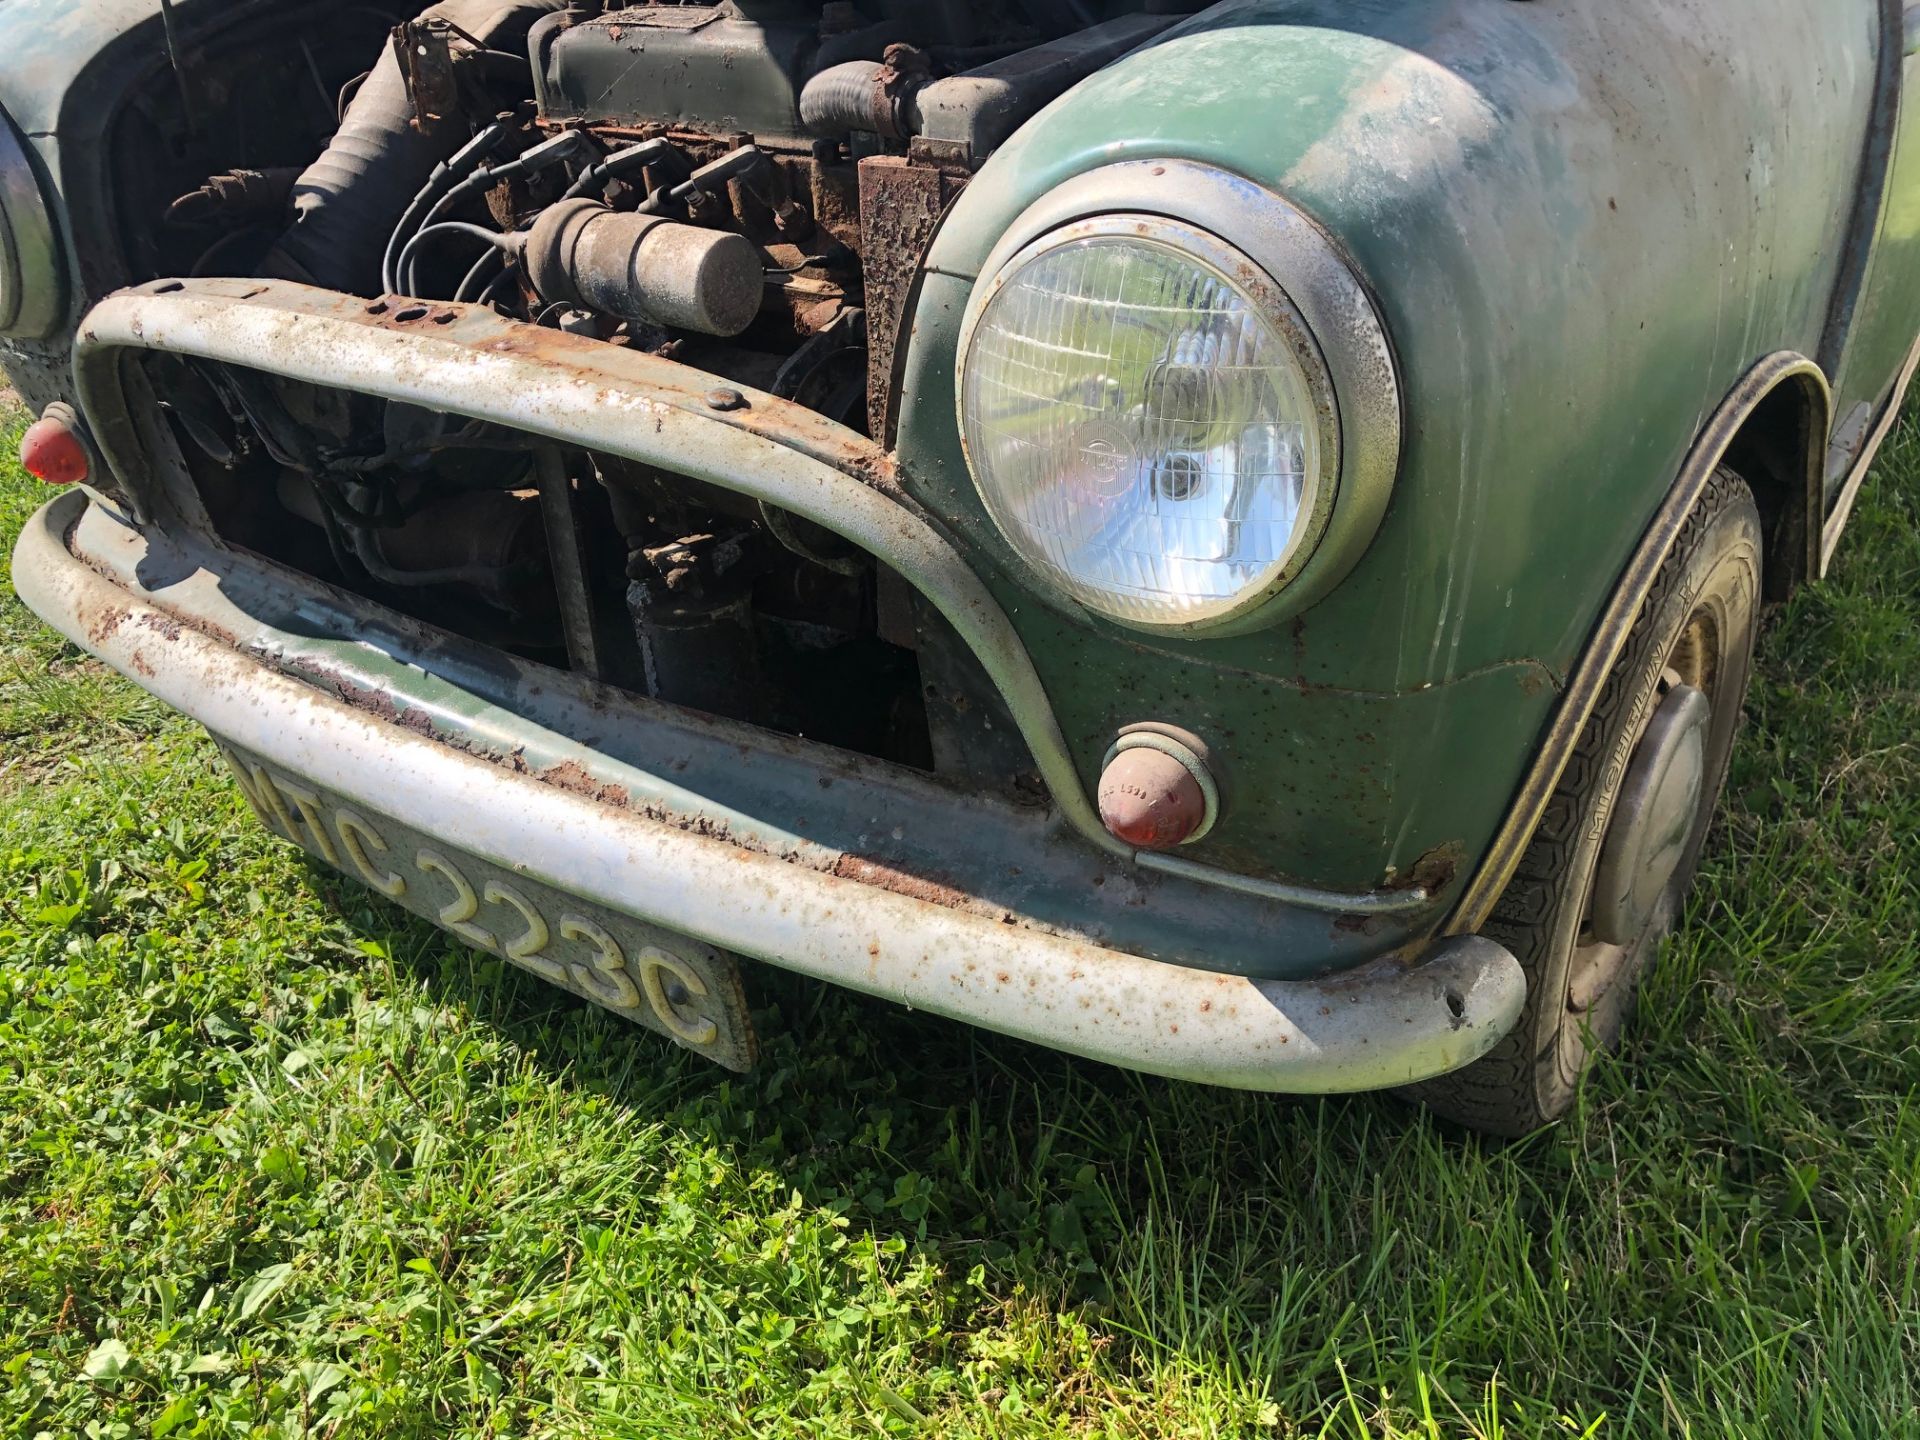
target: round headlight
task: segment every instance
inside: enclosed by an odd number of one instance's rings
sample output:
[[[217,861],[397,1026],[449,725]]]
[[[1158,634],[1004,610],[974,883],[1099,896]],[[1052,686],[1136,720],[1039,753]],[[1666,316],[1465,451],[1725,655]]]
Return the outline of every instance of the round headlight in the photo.
[[[1376,536],[1399,467],[1401,420],[1397,366],[1377,307],[1352,263],[1326,230],[1283,196],[1244,177],[1195,160],[1118,161],[1062,182],[1019,215],[984,260],[960,331],[956,396],[963,449],[983,506],[1038,592],[1063,607],[1159,634],[1232,634],[1260,627],[1315,603],[1351,570]]]
[[[1250,259],[1204,231],[1163,219],[1117,214],[1054,230],[1014,257],[991,283],[967,336],[959,403],[964,441],[983,503],[1016,552],[1075,601],[1115,620],[1145,628],[1204,626],[1248,609],[1292,577],[1324,526],[1339,471],[1338,428],[1327,369],[1297,309]]]

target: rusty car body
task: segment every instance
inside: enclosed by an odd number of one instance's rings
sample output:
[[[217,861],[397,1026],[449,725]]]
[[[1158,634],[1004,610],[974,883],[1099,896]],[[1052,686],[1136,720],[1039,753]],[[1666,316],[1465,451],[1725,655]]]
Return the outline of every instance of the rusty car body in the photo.
[[[491,951],[733,1067],[754,1055],[740,956],[1084,1055],[1188,1080],[1292,1093],[1399,1087],[1482,1129],[1519,1133],[1564,1111],[1591,1055],[1619,1038],[1637,975],[1678,913],[1723,777],[1761,604],[1821,578],[1912,372],[1920,320],[1920,93],[1899,0],[1195,0],[723,0],[716,4],[444,0],[428,9],[326,0],[11,0],[0,14],[0,365],[37,414],[22,459],[64,490],[19,538],[14,583],[48,623],[210,729],[263,822],[333,866]]]

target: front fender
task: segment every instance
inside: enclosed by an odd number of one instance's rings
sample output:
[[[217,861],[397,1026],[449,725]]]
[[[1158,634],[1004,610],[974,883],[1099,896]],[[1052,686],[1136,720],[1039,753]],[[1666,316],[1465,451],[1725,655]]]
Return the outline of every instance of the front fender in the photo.
[[[1449,842],[1475,857],[1492,831],[1566,675],[1702,423],[1759,355],[1817,349],[1870,110],[1877,20],[1870,0],[1812,8],[1791,0],[1714,7],[1631,0],[1600,8],[1545,0],[1227,0],[1087,81],[1037,118],[983,168],[936,238],[909,333],[896,435],[907,482],[996,568],[1011,569],[964,472],[953,411],[953,359],[958,322],[987,252],[1023,210],[1067,178],[1121,159],[1182,158],[1226,168],[1283,194],[1331,232],[1374,295],[1398,354],[1406,423],[1401,471],[1378,537],[1339,589],[1288,623],[1231,640],[1154,641],[1050,614],[1005,582],[1004,594],[1090,767],[1119,723],[1154,718],[1198,728],[1228,754],[1240,803],[1207,843],[1336,885],[1374,881]],[[1328,699],[1378,695],[1380,719],[1323,750]],[[1486,725],[1485,676],[1505,672],[1507,724]],[[1448,804],[1429,798],[1444,774]]]

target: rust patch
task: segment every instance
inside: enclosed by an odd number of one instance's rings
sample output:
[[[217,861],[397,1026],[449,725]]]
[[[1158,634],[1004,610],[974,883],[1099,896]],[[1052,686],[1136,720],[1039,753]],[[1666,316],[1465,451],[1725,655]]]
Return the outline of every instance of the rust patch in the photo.
[[[848,442],[834,447],[834,453],[825,457],[840,470],[871,488],[894,499],[905,499],[905,493],[898,481],[893,461],[887,454],[867,447],[864,443],[858,445]]]
[[[1454,880],[1465,857],[1464,845],[1457,841],[1448,841],[1423,853],[1406,874],[1394,877],[1392,883],[1384,888],[1396,890],[1423,888],[1431,894],[1437,894]]]
[[[757,397],[751,406],[719,415],[704,404],[713,376],[684,365],[667,364],[663,371],[651,365],[640,386],[624,375],[600,391],[600,401],[609,406],[641,406],[653,415],[656,434],[663,428],[668,411],[687,412],[722,423],[812,457],[893,498],[904,499],[891,459],[878,445],[801,405],[772,396]],[[502,322],[487,314],[499,331],[487,339],[464,342],[476,351],[532,360],[582,378],[599,373],[609,358],[604,342],[517,322]],[[369,323],[388,325],[384,318]]]
[[[722,841],[737,847],[744,853],[770,855],[792,862],[796,857],[778,852],[752,839],[734,834],[728,821],[700,815],[686,815],[655,804],[643,804],[637,811],[649,819],[687,833]],[[620,787],[604,787],[617,792]]]
[[[890,407],[894,357],[910,294],[939,221],[971,177],[963,170],[948,170],[899,156],[869,156],[858,162],[859,210],[863,225],[863,280],[866,298],[869,357],[869,432],[876,437],[884,437]]]
[[[130,618],[130,610],[126,605],[115,603],[103,609],[88,626],[87,633],[90,645],[97,649]]]
[[[830,873],[840,878],[852,880],[947,908],[963,908],[973,903],[975,897],[942,881],[903,871],[878,860],[849,853],[836,858]]]
[[[631,804],[631,796],[626,787],[598,780],[575,761],[569,760],[531,773],[538,780],[600,803],[624,808]]]
[[[238,635],[209,619],[190,615],[177,622],[170,616],[155,616],[148,623],[169,639],[177,638],[183,626],[244,653],[244,648]]]
[[[187,629],[239,650],[243,649],[237,635],[210,620],[194,615],[179,616],[160,608],[161,598],[152,594],[141,594],[142,611],[137,618],[143,626],[169,640],[177,640]],[[129,588],[129,579],[106,562],[76,547],[71,529],[62,537],[70,555],[89,570],[123,591]],[[87,631],[90,639],[98,641],[135,617],[132,605],[113,601],[102,609]]]
[[[336,675],[322,673],[318,678],[335,691],[343,701],[382,720],[430,738],[437,738],[430,716],[418,709],[403,709],[385,692],[350,681]]]

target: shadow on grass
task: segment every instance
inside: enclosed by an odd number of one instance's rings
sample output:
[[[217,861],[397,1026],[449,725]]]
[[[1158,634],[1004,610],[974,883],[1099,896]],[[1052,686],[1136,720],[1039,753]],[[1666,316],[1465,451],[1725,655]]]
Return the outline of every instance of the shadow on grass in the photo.
[[[1819,1403],[1796,1377],[1821,1347],[1801,1331],[1838,1323],[1873,1371],[1900,1373],[1902,1330],[1846,1303],[1822,1320],[1824,1288],[1847,1289],[1806,1247],[1808,1227],[1828,1223],[1853,1247],[1874,1203],[1866,1190],[1814,1212],[1800,1172],[1768,1145],[1768,1123],[1794,1125],[1823,1079],[1812,1055],[1792,1062],[1701,1036],[1697,1013],[1633,1064],[1602,1066],[1579,1116],[1529,1141],[1497,1146],[1384,1095],[1304,1100],[1236,1093],[1144,1077],[896,1007],[760,965],[747,970],[764,1056],[753,1074],[732,1077],[607,1013],[446,940],[402,911],[346,897],[346,919],[442,996],[537,1057],[558,1082],[661,1122],[876,1237],[927,1250],[953,1278],[984,1267],[984,1307],[1032,1304],[1093,1324],[1124,1347],[1130,1373],[1202,1375],[1226,1390],[1268,1394],[1286,1415],[1322,1415],[1347,1387],[1373,1404],[1422,1384],[1472,1410],[1494,1386],[1586,1420],[1605,1411],[1624,1434],[1671,1402],[1690,1414],[1738,1375],[1735,1412],[1781,1419]],[[1714,896],[1675,948],[1712,951]],[[1775,1331],[1755,1350],[1754,1314]]]
[[[1608,1417],[1607,1434],[1712,1414],[1738,1433],[1800,1433],[1856,1415],[1865,1434],[1912,1412],[1919,1345],[1904,1281],[1920,1262],[1920,1200],[1906,1179],[1920,1150],[1920,1054],[1909,1037],[1920,1032],[1920,894],[1911,839],[1920,822],[1910,738],[1920,720],[1920,528],[1914,524],[1915,439],[1909,430],[1890,451],[1890,492],[1864,508],[1852,544],[1878,564],[1802,598],[1771,620],[1746,727],[1693,907],[1650,975],[1625,1059],[1601,1064],[1567,1123],[1516,1145],[1484,1143],[1385,1096],[1289,1101],[1140,1077],[754,965],[747,976],[764,1054],[754,1074],[732,1077],[314,871],[356,932],[545,1065],[559,1083],[639,1112],[861,1230],[924,1251],[950,1276],[984,1277],[957,1329],[988,1325],[996,1307],[1035,1306],[1089,1323],[1121,1348],[1118,1370],[1270,1396],[1285,1416],[1326,1416],[1350,1394],[1401,1413],[1420,1384],[1471,1409],[1494,1388],[1528,1396],[1530,1419]]]

